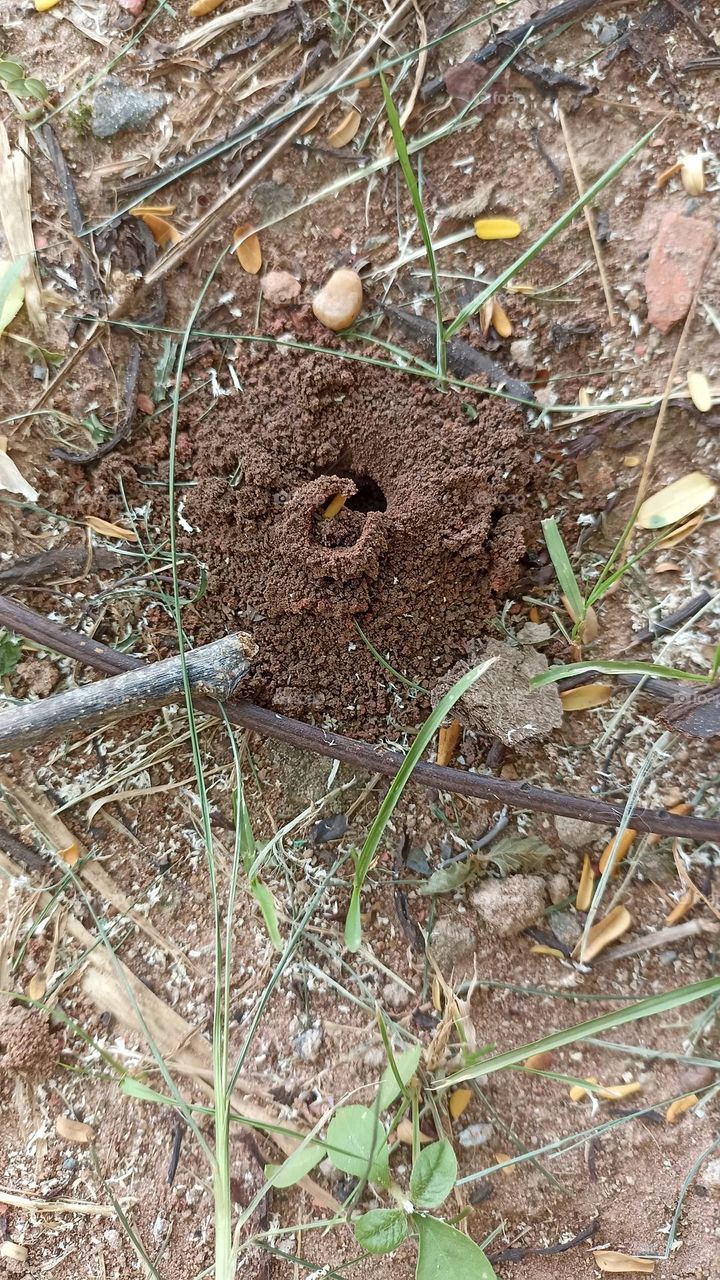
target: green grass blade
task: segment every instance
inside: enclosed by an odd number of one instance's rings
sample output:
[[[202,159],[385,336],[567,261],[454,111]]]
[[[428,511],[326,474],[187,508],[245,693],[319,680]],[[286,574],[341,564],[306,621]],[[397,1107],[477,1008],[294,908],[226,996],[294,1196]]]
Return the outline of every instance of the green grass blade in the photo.
[[[538,688],[565,678],[589,672],[611,675],[636,675],[680,680],[706,684],[711,683],[711,676],[688,672],[677,668],[641,661],[591,660],[554,666],[530,679],[531,687]]]
[[[585,601],[574,573],[566,547],[560,530],[554,517],[541,521],[545,541],[560,587],[570,606],[573,621],[578,622],[583,618],[585,611]]]
[[[398,113],[384,77],[381,73],[380,80],[386,112],[390,126],[397,155],[414,208],[429,264],[435,307],[436,329],[436,355],[438,376],[444,378],[446,373],[445,331],[443,323],[441,294],[433,243],[417,180],[411,164],[406,143]]]
[[[453,337],[473,315],[479,311],[486,301],[507,284],[513,277],[524,269],[555,237],[560,231],[564,230],[583,209],[606,187],[647,144],[664,123],[664,119],[649,130],[594,182],[551,226],[538,240],[497,277],[495,281],[487,287],[460,311],[455,319],[445,330],[446,339]]]
[[[642,1000],[631,1006],[603,1015],[549,1035],[539,1040],[509,1051],[475,1061],[451,1075],[443,1083],[442,1088],[516,1066],[530,1056],[540,1052],[549,1052],[625,1024],[663,1013],[699,999],[711,996],[720,991],[720,975],[709,979]]]
[[[370,640],[358,622],[354,619],[354,626],[363,642],[373,657],[387,673],[413,693],[428,692],[422,685],[399,672],[388,662]]]
[[[351,900],[345,927],[345,942],[350,950],[357,950],[361,942],[360,898],[362,887],[390,819],[415,766],[435,733],[456,702],[495,661],[492,657],[472,669],[458,680],[434,709],[418,733],[389,789],[357,859]]]

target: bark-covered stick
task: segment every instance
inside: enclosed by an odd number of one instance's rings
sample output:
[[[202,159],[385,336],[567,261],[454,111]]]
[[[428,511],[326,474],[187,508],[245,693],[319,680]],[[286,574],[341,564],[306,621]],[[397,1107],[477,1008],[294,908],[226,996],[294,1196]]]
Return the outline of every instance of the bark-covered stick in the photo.
[[[183,679],[181,658],[171,657],[67,692],[52,696],[0,715],[0,753],[11,751],[61,736],[71,730],[89,730],[113,720],[142,714],[181,699],[183,694]],[[221,702],[230,700],[250,666],[248,658],[255,649],[248,637],[239,632],[187,653],[186,660],[189,682],[194,693]]]

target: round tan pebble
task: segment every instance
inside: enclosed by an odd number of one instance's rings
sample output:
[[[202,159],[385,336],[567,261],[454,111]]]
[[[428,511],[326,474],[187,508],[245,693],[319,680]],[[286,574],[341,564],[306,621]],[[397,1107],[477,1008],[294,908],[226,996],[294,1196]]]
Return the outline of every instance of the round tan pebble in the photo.
[[[281,270],[271,270],[266,273],[261,284],[263,296],[266,302],[274,306],[283,306],[288,305],[295,301],[299,295],[301,290],[300,281],[287,271]]]
[[[312,303],[312,309],[315,316],[321,324],[335,332],[346,329],[355,321],[361,310],[363,301],[362,282],[358,274],[353,270],[341,268],[332,273],[325,285],[315,296]]]

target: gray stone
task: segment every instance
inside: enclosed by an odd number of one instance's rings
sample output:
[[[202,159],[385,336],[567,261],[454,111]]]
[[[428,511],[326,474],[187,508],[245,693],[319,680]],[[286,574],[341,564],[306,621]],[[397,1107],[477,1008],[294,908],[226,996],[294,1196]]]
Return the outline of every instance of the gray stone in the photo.
[[[598,41],[600,45],[605,47],[613,43],[618,38],[619,30],[617,24],[611,22],[607,23],[602,23],[597,33]]]
[[[561,902],[567,898],[571,891],[571,885],[568,877],[560,872],[549,876],[547,882],[548,893],[551,901],[554,904]]]
[[[494,1135],[494,1130],[492,1125],[487,1123],[476,1123],[468,1126],[460,1131],[458,1135],[458,1140],[460,1145],[465,1148],[473,1148],[487,1145],[492,1139]]]
[[[109,137],[124,131],[144,128],[168,102],[166,95],[156,91],[140,89],[126,84],[116,76],[108,75],[96,91],[93,102],[91,126],[93,134],[100,138]]]
[[[295,1054],[301,1061],[310,1062],[316,1061],[323,1042],[323,1030],[321,1026],[317,1025],[298,1032],[293,1038],[292,1045]]]
[[[700,1179],[704,1186],[716,1192],[720,1192],[720,1158],[716,1158],[708,1163],[703,1171],[701,1172]]]
[[[475,934],[470,926],[453,917],[443,917],[436,924],[432,932],[430,943],[430,950],[444,976],[449,976],[454,969],[456,973],[472,963],[475,951]]]
[[[385,984],[382,991],[382,1002],[384,1007],[397,1011],[403,1010],[408,1004],[412,998],[412,994],[403,986],[398,982],[391,982]]]
[[[602,829],[597,824],[588,822],[584,820],[560,816],[555,816],[554,821],[557,833],[563,848],[583,852],[594,846],[602,834]]]
[[[472,895],[472,903],[476,909],[479,923],[489,932],[499,937],[514,937],[538,921],[543,914],[545,905],[545,884],[542,877],[535,875],[513,874],[504,879],[487,879]]]
[[[571,911],[553,912],[549,919],[551,930],[560,943],[569,948],[573,948],[581,935],[582,929],[576,914]]]
[[[531,337],[517,339],[510,344],[510,352],[511,358],[520,368],[529,369],[534,369],[536,365],[536,358],[534,348],[534,339]]]

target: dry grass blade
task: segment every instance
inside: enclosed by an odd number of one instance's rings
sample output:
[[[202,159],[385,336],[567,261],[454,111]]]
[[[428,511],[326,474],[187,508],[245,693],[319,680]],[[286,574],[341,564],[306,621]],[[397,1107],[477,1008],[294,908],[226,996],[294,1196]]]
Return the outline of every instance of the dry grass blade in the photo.
[[[20,1194],[0,1186],[0,1201],[9,1206],[35,1214],[49,1214],[56,1216],[67,1214],[74,1214],[103,1217],[115,1217],[115,1211],[112,1205],[105,1205],[92,1202],[58,1198],[44,1199],[38,1196],[28,1196]]]
[[[265,16],[280,13],[291,7],[292,0],[250,0],[250,1],[212,19],[199,28],[186,31],[178,40],[175,46],[177,51],[197,51],[221,35],[227,30],[256,16]]]
[[[596,261],[607,308],[609,326],[614,327],[616,323],[616,316],[613,304],[612,294],[603,259],[600,245],[596,232],[592,213],[589,205],[584,205],[583,212]],[[569,132],[566,119],[563,111],[558,103],[557,110],[563,136],[578,195],[581,198],[585,193],[585,188],[574,147]]]
[[[105,537],[128,541],[138,541],[138,533],[133,529],[129,529],[96,516],[90,516],[86,518],[86,525],[95,532]]]
[[[25,260],[20,275],[20,279],[25,291],[25,304],[29,320],[34,329],[39,330],[47,326],[39,276],[35,264],[35,248],[32,225],[30,182],[30,169],[24,128],[20,128],[18,133],[19,147],[11,148],[5,124],[0,120],[0,220],[9,252],[13,260]]]

